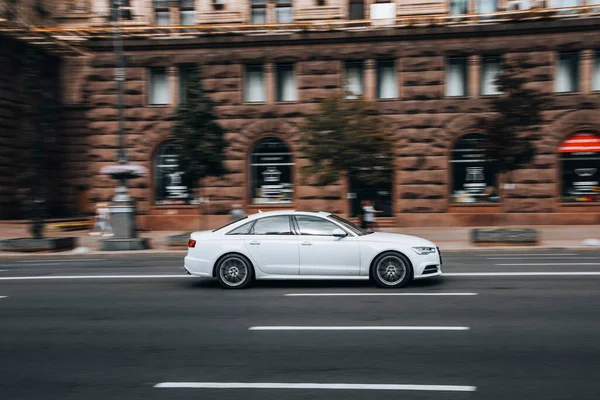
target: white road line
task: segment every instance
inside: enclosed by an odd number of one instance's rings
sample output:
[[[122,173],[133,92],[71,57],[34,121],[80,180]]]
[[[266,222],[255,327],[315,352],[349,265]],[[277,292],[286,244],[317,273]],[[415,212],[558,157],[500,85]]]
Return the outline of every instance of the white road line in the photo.
[[[453,273],[443,273],[443,276],[451,276],[455,277],[470,276],[491,276],[489,277],[498,276],[600,276],[600,271],[578,272],[572,272],[475,272]]]
[[[0,299],[3,299],[9,297],[7,296],[0,296]]]
[[[296,297],[309,297],[332,296],[474,296],[479,294],[477,293],[448,293],[441,292],[437,293],[436,292],[422,293],[412,293],[409,292],[405,293],[288,293],[283,296]]]
[[[226,389],[290,389],[335,390],[377,390],[400,391],[450,391],[469,392],[476,391],[476,386],[442,385],[426,385],[404,384],[360,384],[338,383],[253,383],[227,382],[164,382],[154,385],[154,388],[173,388]]]
[[[510,263],[506,264],[495,264],[495,266],[599,266],[600,264],[600,263]]]
[[[500,253],[496,253],[496,256],[509,257],[545,257],[568,256],[575,256],[582,255],[584,254],[570,253],[549,253],[537,254],[533,253],[519,254],[514,254],[504,253],[498,252]],[[489,258],[489,253],[488,255],[482,254],[476,254],[479,256],[488,256]]]
[[[165,275],[77,275],[67,276],[69,275],[61,276],[30,276],[8,277],[0,277],[0,281],[11,280],[66,280],[73,279],[77,280],[88,279],[148,279],[171,278],[193,278],[193,276],[180,274],[181,275],[169,275],[163,274]]]
[[[520,257],[488,257],[485,259],[490,260],[527,260],[528,258]],[[597,259],[596,260],[600,257],[574,257],[576,258],[568,257],[564,257],[565,258],[569,258],[572,260]],[[529,258],[532,260],[540,258],[540,259],[547,258],[558,259],[563,258],[561,257],[556,256],[552,257],[548,256],[550,257],[537,257]]]
[[[32,264],[39,263],[49,263],[70,262],[74,262],[95,261],[105,261],[105,259],[101,259],[97,258],[98,259],[88,258],[79,258],[77,259],[57,259],[59,260],[51,259],[47,259],[39,260],[41,259],[33,260],[18,260],[15,262],[20,263]]]
[[[469,330],[469,327],[461,326],[253,326],[248,329],[252,331],[388,331],[405,330],[428,331],[460,331]]]

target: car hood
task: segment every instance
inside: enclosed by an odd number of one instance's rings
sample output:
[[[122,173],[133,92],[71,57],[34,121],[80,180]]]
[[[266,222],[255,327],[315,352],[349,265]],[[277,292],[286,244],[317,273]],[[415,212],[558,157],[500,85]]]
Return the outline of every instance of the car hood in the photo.
[[[382,232],[374,232],[374,233],[359,237],[363,241],[377,242],[398,243],[402,243],[411,246],[418,246],[437,247],[434,243],[425,239],[415,236],[408,235],[404,234],[388,233]]]

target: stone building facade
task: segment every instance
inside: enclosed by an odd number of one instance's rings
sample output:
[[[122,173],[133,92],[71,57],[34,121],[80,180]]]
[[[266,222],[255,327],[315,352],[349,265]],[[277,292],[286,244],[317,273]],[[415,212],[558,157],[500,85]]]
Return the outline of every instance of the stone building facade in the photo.
[[[370,198],[383,210],[382,224],[403,226],[503,225],[510,224],[600,224],[600,14],[592,5],[577,10],[540,8],[533,12],[509,11],[515,2],[493,2],[495,9],[483,16],[476,11],[491,5],[485,0],[461,3],[440,1],[385,2],[365,1],[358,9],[355,1],[228,1],[157,2],[129,0],[123,23],[127,61],[125,91],[126,142],[133,162],[149,168],[149,176],[131,181],[131,193],[137,200],[140,226],[155,229],[193,229],[199,225],[199,207],[213,226],[224,221],[233,204],[241,204],[247,212],[282,208],[326,210],[353,217],[360,200]],[[61,193],[71,213],[93,213],[95,203],[110,200],[116,185],[99,170],[115,162],[118,123],[113,46],[107,20],[109,1],[83,1],[76,7],[61,10],[56,22],[65,29],[39,32],[82,46],[85,55],[63,57],[62,73],[67,169]],[[349,178],[325,188],[306,185],[300,168],[308,162],[299,151],[300,126],[305,115],[315,112],[320,101],[346,86],[374,102],[396,142],[397,157],[387,185],[359,187]],[[553,107],[544,113],[545,123],[535,139],[536,156],[530,165],[508,177],[495,173],[492,163],[479,159],[473,143],[482,139],[477,121],[490,113],[490,100],[497,95],[491,83],[501,61],[515,59],[527,62],[526,74],[530,86],[553,95]],[[226,177],[205,179],[200,192],[191,196],[181,184],[177,162],[169,147],[171,128],[190,65],[200,65],[203,85],[216,104],[221,125],[227,129]],[[195,205],[198,196],[206,201]]]

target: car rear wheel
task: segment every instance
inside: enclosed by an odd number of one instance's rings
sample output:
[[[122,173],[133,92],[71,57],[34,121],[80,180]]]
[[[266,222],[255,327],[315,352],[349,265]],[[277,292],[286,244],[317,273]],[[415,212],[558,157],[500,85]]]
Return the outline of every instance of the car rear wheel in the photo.
[[[404,255],[393,252],[387,252],[378,256],[373,263],[371,274],[377,285],[383,288],[400,288],[405,286],[411,281],[413,273],[411,263]]]
[[[218,263],[216,269],[216,275],[219,282],[223,288],[230,289],[241,289],[247,287],[251,282],[253,278],[253,269],[251,263],[244,256],[236,254],[230,254],[223,257]]]

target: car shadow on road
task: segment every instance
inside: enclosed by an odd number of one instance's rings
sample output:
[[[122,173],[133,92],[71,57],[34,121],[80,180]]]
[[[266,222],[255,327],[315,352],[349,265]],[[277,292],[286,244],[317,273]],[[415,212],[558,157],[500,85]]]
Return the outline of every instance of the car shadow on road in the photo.
[[[251,287],[241,290],[264,289],[367,289],[380,290],[384,291],[389,289],[380,288],[371,282],[367,281],[321,280],[323,281],[305,280],[260,280],[252,283]],[[204,278],[185,280],[185,282],[179,282],[184,286],[195,289],[216,290],[223,290],[216,279]],[[434,288],[444,283],[443,277],[434,277],[429,279],[415,280],[405,287],[397,290],[407,291],[428,288]]]

